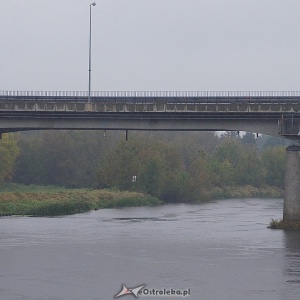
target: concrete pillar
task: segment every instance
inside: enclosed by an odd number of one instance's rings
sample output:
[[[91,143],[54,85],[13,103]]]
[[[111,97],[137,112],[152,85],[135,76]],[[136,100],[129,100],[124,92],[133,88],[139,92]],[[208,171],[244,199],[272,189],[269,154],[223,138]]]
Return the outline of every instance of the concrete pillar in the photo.
[[[93,107],[92,103],[85,103],[84,110],[86,112],[92,112],[93,111]]]
[[[300,146],[291,146],[286,148],[287,154],[287,158],[285,174],[285,182],[284,201],[283,220],[290,222],[300,222]]]

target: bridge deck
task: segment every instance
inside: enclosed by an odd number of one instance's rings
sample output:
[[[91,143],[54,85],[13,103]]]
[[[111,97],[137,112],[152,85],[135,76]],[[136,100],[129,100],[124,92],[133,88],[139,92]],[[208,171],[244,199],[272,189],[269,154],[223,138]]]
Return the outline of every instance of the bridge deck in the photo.
[[[89,104],[86,92],[0,92],[0,132],[35,129],[101,129],[164,130],[241,130],[259,132],[274,135],[278,133],[283,136],[299,139],[300,125],[300,92],[92,92]]]
[[[241,113],[245,112],[277,113],[300,113],[300,93],[296,92],[278,92],[274,93],[266,92],[249,92],[248,96],[245,92],[227,92],[223,94],[220,92],[136,92],[96,92],[92,93],[90,105],[87,105],[88,99],[86,93],[82,92],[0,92],[0,111],[43,111],[82,112],[86,111],[93,112],[196,112],[222,112],[226,113],[230,112]]]

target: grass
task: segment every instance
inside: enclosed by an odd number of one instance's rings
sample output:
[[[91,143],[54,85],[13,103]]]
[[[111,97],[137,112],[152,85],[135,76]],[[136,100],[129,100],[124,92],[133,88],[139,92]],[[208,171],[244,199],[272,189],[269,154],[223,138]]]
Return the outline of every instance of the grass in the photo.
[[[161,201],[154,197],[140,193],[106,189],[102,190],[76,189],[67,189],[59,187],[22,186],[14,184],[0,187],[0,216],[18,215],[41,216],[56,216],[67,215],[86,212],[103,208],[116,208],[138,206],[152,206],[161,204]]]
[[[94,190],[88,189],[67,189],[62,187],[50,186],[41,186],[31,185],[27,186],[18,184],[8,184],[0,186],[0,216],[17,215],[44,216],[57,216],[81,213],[104,208],[115,208],[159,205],[163,203],[156,198],[151,196],[136,192],[121,191],[113,189]],[[283,197],[283,193],[280,189],[272,187],[266,187],[258,188],[251,186],[231,186],[233,187],[214,188],[210,191],[202,195],[206,201],[212,199],[241,198],[252,198],[256,197],[263,198],[279,198]]]
[[[282,220],[275,220],[273,219],[268,227],[268,228],[273,229],[293,230],[300,230],[300,222],[289,222]]]
[[[6,184],[0,184],[0,194],[4,192],[53,192],[57,191],[57,192],[61,191],[65,191],[69,189],[67,189],[63,187],[53,186],[42,186],[31,184],[33,185],[26,185],[14,183],[8,183]]]
[[[221,187],[223,188],[218,187],[212,188],[212,190],[208,193],[208,197],[215,200],[220,199],[226,199],[237,198],[235,199],[244,198],[282,198],[283,196],[283,190],[278,188],[274,187],[267,186],[258,188],[248,185],[244,186],[231,186]]]

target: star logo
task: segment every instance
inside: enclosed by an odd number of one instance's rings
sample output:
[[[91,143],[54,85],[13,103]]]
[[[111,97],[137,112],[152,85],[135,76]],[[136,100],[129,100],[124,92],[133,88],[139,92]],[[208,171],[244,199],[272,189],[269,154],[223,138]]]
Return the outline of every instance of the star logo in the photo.
[[[127,288],[123,283],[122,290],[114,297],[117,298],[125,295],[129,295],[130,294],[135,296],[135,298],[139,298],[138,297],[140,290],[141,290],[147,285],[143,285],[133,288]]]

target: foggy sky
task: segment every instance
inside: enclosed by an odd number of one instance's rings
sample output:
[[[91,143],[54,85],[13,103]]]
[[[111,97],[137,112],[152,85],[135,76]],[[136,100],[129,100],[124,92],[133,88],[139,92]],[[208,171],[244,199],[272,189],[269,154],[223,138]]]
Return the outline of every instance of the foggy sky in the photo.
[[[294,0],[94,0],[98,3],[92,10],[92,90],[292,90],[300,90],[300,0]],[[94,1],[81,0],[0,0],[0,90],[88,90],[88,48],[89,26],[89,4]]]

